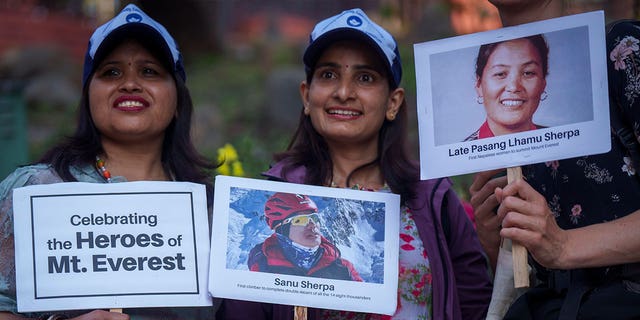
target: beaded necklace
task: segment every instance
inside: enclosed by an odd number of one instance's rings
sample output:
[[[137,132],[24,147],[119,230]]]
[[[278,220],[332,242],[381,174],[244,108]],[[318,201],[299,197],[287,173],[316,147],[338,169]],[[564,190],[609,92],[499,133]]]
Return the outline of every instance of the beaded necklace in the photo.
[[[111,173],[107,170],[105,166],[105,162],[98,156],[96,156],[96,161],[95,165],[101,175],[107,182],[107,183],[111,183],[112,182],[111,177]]]
[[[112,181],[111,174],[107,169],[105,165],[105,162],[98,156],[96,156],[96,160],[95,165],[96,168],[100,174],[106,181],[107,183],[111,183]],[[176,181],[174,174],[170,171],[168,174],[171,180],[172,181]]]

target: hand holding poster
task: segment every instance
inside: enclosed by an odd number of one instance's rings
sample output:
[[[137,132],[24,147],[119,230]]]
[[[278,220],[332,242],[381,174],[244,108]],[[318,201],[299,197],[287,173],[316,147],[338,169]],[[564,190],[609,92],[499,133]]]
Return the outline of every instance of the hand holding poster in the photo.
[[[323,187],[241,178],[216,176],[214,218],[212,234],[209,290],[213,296],[234,299],[330,309],[392,314],[396,309],[398,278],[399,196],[394,194]]]
[[[606,152],[610,150],[608,95],[605,53],[603,12],[592,12],[415,45],[419,127],[420,134],[421,174],[423,179],[508,167],[517,169],[522,165]],[[529,286],[526,271],[526,250],[514,242],[515,287]],[[509,170],[509,181],[516,180],[512,173],[520,170]]]
[[[14,204],[18,311],[23,312],[53,310],[104,308],[184,306],[204,306],[212,304],[206,290],[209,234],[205,189],[203,185],[181,182],[137,182],[110,184],[98,184],[73,182],[23,187],[14,190]]]

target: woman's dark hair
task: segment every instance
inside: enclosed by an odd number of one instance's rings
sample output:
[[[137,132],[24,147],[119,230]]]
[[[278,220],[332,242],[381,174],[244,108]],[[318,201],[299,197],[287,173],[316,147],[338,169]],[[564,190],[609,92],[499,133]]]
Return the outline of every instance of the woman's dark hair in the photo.
[[[346,180],[347,186],[352,175],[359,170],[378,164],[380,168],[386,183],[394,193],[400,194],[403,201],[415,198],[415,185],[419,180],[419,169],[416,162],[411,160],[407,147],[407,127],[408,117],[406,100],[403,100],[394,121],[385,120],[379,132],[378,156],[375,160],[359,167],[349,174]],[[331,184],[333,163],[328,152],[328,147],[324,139],[314,128],[309,117],[301,110],[298,126],[286,151],[274,155],[276,161],[286,160],[282,175],[286,176],[288,172],[298,166],[306,166],[306,184],[319,185],[327,185]],[[306,70],[306,84],[311,85],[314,70]],[[390,91],[396,88],[390,83]],[[388,80],[389,75],[385,74]]]
[[[217,165],[209,161],[196,150],[191,139],[191,128],[193,108],[192,99],[183,79],[174,72],[173,77],[176,85],[177,99],[176,115],[165,131],[162,154],[162,161],[166,170],[172,173],[177,181],[185,181],[206,184],[209,196],[212,189],[212,180],[208,170],[215,169]],[[96,156],[103,152],[101,143],[100,134],[91,116],[89,102],[89,85],[91,81],[91,75],[88,82],[84,85],[77,115],[77,126],[74,134],[49,150],[43,155],[39,162],[51,164],[61,178],[65,181],[77,181],[70,171],[70,166],[93,164]],[[158,58],[157,49],[145,45],[146,49]]]
[[[476,65],[475,72],[477,79],[481,79],[486,65],[490,56],[495,50],[499,44],[514,40],[525,39],[531,42],[531,43],[540,55],[542,64],[541,66],[545,77],[548,75],[548,59],[549,49],[546,40],[542,34],[538,34],[521,38],[508,40],[487,44],[480,46],[476,60]]]

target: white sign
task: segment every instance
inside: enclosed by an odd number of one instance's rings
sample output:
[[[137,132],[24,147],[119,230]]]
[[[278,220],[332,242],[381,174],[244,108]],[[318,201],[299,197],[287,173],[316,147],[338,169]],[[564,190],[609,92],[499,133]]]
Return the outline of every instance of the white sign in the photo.
[[[211,253],[209,291],[215,297],[300,306],[385,314],[393,314],[396,309],[398,281],[399,221],[400,196],[390,193],[362,191],[222,176],[216,176]],[[303,236],[314,239],[316,249],[308,249],[309,264],[303,269],[303,261],[294,261],[288,253],[300,248],[295,227],[297,222],[311,233]],[[317,212],[307,206],[316,206]],[[268,202],[271,209],[265,209]]]
[[[205,185],[182,182],[136,182],[105,184],[71,182],[46,185],[36,185],[15,189],[13,194],[18,311],[22,312],[76,309],[187,306],[211,306],[211,299],[206,290],[208,266],[209,232]]]
[[[610,138],[604,19],[603,11],[598,11],[428,42],[414,45],[416,71],[421,170],[421,178],[426,179],[529,164],[607,152],[610,148]],[[492,53],[505,48],[523,38],[534,36],[545,40],[548,48],[548,72],[535,88],[521,80],[514,86],[512,82],[501,89],[497,85],[491,86],[491,78],[509,79],[520,62],[502,61]],[[519,111],[522,118],[533,121],[524,131],[512,129],[522,123],[514,117]],[[517,72],[525,78],[536,74],[523,67]],[[540,45],[537,50],[540,59],[532,59],[535,64],[544,65]],[[483,51],[492,59],[487,68],[481,68],[484,64]],[[530,52],[535,56],[536,48],[532,39]],[[502,132],[493,132],[490,126],[498,126]]]

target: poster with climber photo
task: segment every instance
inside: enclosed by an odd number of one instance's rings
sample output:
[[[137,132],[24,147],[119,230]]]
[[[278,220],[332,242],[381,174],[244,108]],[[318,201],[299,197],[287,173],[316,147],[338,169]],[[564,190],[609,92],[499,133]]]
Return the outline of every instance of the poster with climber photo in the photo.
[[[414,45],[416,73],[418,124],[420,145],[421,179],[427,179],[537,163],[606,152],[610,149],[607,67],[604,30],[604,12],[597,11],[421,43]]]
[[[224,176],[216,176],[211,244],[209,291],[215,297],[291,305],[387,314],[392,314],[396,309],[397,281],[398,277],[399,219],[400,200],[397,194],[303,185],[290,183]]]

